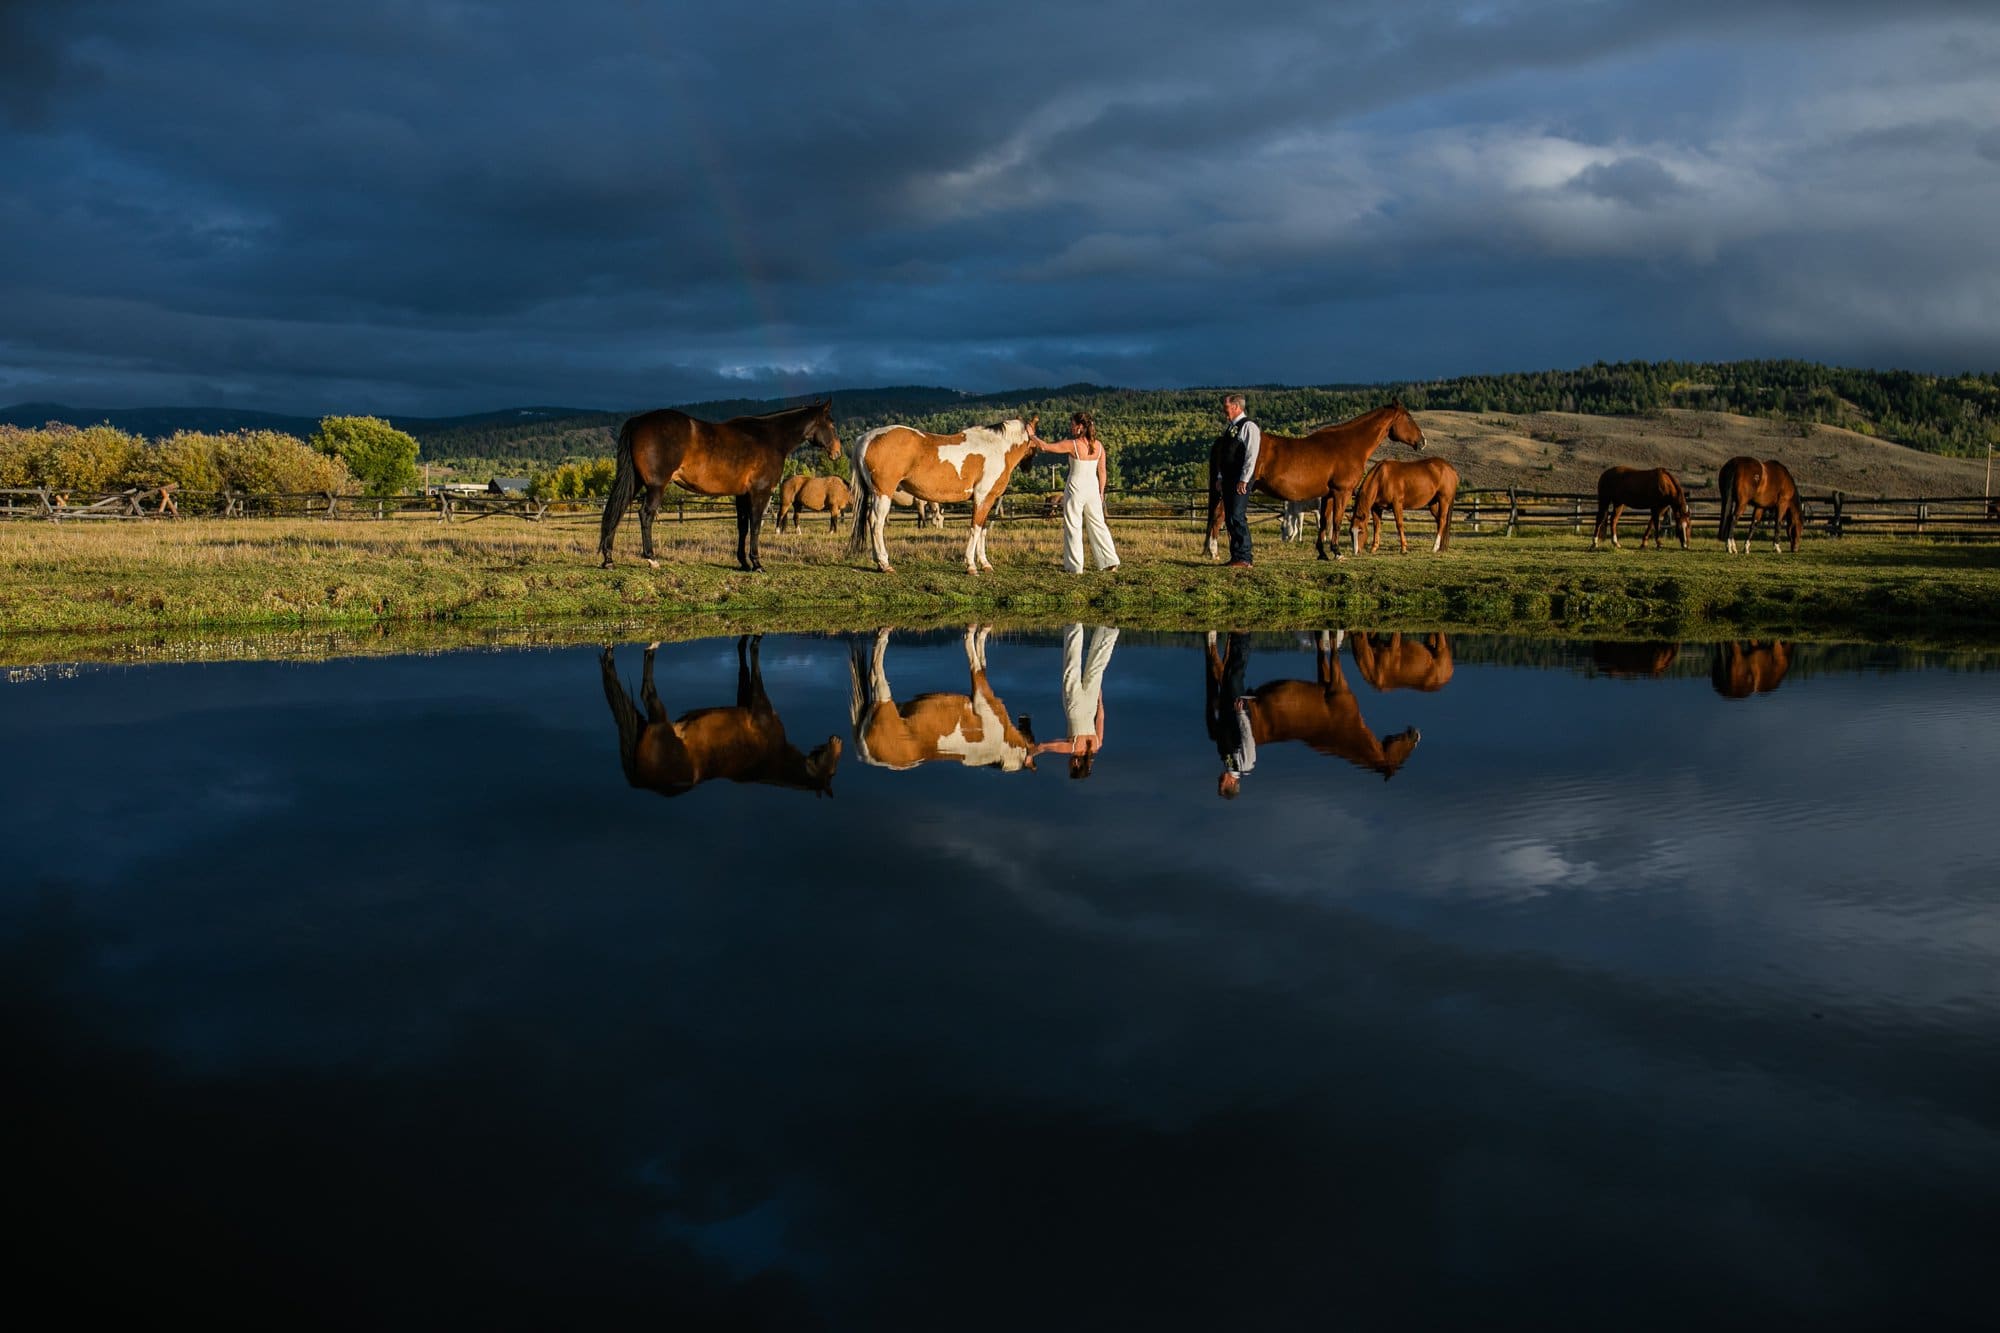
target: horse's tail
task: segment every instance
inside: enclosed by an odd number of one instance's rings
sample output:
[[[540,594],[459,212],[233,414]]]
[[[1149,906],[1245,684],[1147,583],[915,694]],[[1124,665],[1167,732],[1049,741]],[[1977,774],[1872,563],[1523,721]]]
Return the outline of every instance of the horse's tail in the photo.
[[[1733,461],[1725,464],[1718,474],[1717,481],[1721,510],[1721,516],[1718,536],[1725,544],[1731,540],[1737,506],[1738,470]]]
[[[622,425],[617,438],[615,477],[605,503],[600,530],[600,553],[606,564],[610,563],[614,534],[637,489],[637,479],[633,440],[633,419],[627,419]]]
[[[630,784],[637,785],[634,766],[638,743],[643,729],[643,721],[629,694],[617,675],[614,654],[608,646],[602,651],[600,662],[603,688],[619,733],[620,762]]]
[[[866,549],[873,520],[872,502],[876,492],[866,462],[866,453],[870,443],[890,427],[879,427],[865,433],[855,442],[851,451],[851,474],[856,517],[851,525],[848,551],[851,557]]]

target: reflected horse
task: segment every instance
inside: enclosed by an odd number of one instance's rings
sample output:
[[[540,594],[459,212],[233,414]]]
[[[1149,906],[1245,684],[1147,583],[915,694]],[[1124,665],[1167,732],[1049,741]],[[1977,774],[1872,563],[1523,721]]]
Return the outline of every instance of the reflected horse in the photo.
[[[1711,682],[1716,692],[1726,698],[1741,699],[1777,689],[1790,669],[1791,645],[1779,640],[1769,644],[1730,642],[1718,645],[1711,669]]]
[[[1399,400],[1341,423],[1328,425],[1299,438],[1263,432],[1250,490],[1288,502],[1314,500],[1319,504],[1318,558],[1329,559],[1329,542],[1338,557],[1337,520],[1362,479],[1368,457],[1388,438],[1420,450],[1426,445],[1422,430]],[[1222,478],[1226,451],[1226,435],[1211,445],[1209,464],[1209,523],[1204,550],[1211,559],[1216,557],[1224,512],[1224,487],[1236,485],[1235,477]]]
[[[1663,676],[1677,659],[1681,646],[1674,642],[1647,642],[1595,641],[1592,645],[1592,664],[1597,674],[1617,678],[1657,678]]]
[[[1422,737],[1415,727],[1381,738],[1371,731],[1360,714],[1358,701],[1341,672],[1339,648],[1344,635],[1323,631],[1318,635],[1316,681],[1286,680],[1265,683],[1243,698],[1257,746],[1298,740],[1320,754],[1341,758],[1353,765],[1379,773],[1388,781],[1404,765]],[[1231,665],[1240,673],[1241,661],[1227,665],[1217,653],[1213,633],[1207,643],[1210,713],[1228,703],[1217,698],[1230,689]],[[1232,656],[1239,650],[1236,636],[1232,636]]]
[[[1450,463],[1436,458],[1420,460],[1386,460],[1378,464],[1362,482],[1356,494],[1350,529],[1355,554],[1360,554],[1364,527],[1369,530],[1369,552],[1379,551],[1382,524],[1381,512],[1385,507],[1393,512],[1401,552],[1409,553],[1404,524],[1405,508],[1424,509],[1432,514],[1436,528],[1433,549],[1434,554],[1447,547],[1451,513],[1460,476]]]
[[[868,765],[903,770],[939,760],[1009,772],[1034,768],[1035,742],[1029,717],[1010,722],[1004,703],[994,694],[987,679],[986,648],[990,628],[967,627],[963,638],[970,678],[970,693],[924,693],[899,706],[887,679],[885,662],[890,630],[878,630],[869,646],[856,639],[850,648],[852,734],[859,757]]]
[[[1661,517],[1669,509],[1673,512],[1682,550],[1688,549],[1691,538],[1691,522],[1686,494],[1677,479],[1665,468],[1643,469],[1615,465],[1601,473],[1597,487],[1598,506],[1591,549],[1598,549],[1601,538],[1608,532],[1614,550],[1619,547],[1617,526],[1624,508],[1645,509],[1649,514],[1649,521],[1641,536],[1640,549],[1644,550],[1647,537],[1651,536],[1657,550],[1662,548]]]
[[[668,483],[698,494],[735,496],[738,566],[744,571],[762,570],[757,541],[764,513],[790,454],[807,445],[819,445],[834,459],[841,455],[840,443],[828,400],[758,416],[739,417],[718,423],[701,420],[674,409],[661,409],[628,419],[618,432],[616,472],[601,521],[599,546],[603,568],[611,567],[614,534],[639,487],[646,491],[640,510],[642,557],[657,567],[652,533],[653,523]]]
[[[717,778],[808,791],[831,797],[833,778],[844,747],[835,735],[807,755],[787,741],[782,723],[764,691],[759,660],[759,636],[745,636],[739,639],[736,706],[696,709],[670,721],[654,682],[655,643],[644,652],[639,705],[635,703],[618,677],[612,648],[604,648],[600,661],[603,688],[618,729],[621,764],[630,785],[674,798]]]
[[[1759,460],[1742,455],[1727,461],[1718,473],[1722,512],[1719,534],[1730,554],[1737,552],[1733,528],[1745,509],[1751,510],[1751,524],[1745,535],[1743,551],[1747,554],[1759,523],[1766,514],[1773,520],[1773,552],[1781,551],[1779,524],[1788,531],[1790,551],[1797,552],[1805,518],[1796,484],[1785,465],[1777,460]]]
[[[853,498],[846,482],[839,476],[798,474],[783,480],[778,507],[777,526],[781,533],[788,525],[796,531],[802,509],[817,512],[830,512],[830,530],[837,530],[842,514],[853,508]]]
[[[1353,634],[1349,641],[1357,670],[1379,692],[1405,688],[1432,693],[1442,688],[1453,678],[1454,662],[1448,639],[1441,632],[1407,637],[1399,632],[1385,637],[1366,633]]]
[[[859,514],[850,542],[850,552],[858,553],[870,542],[879,571],[892,572],[885,541],[886,522],[895,492],[906,489],[917,501],[943,503],[972,502],[973,510],[964,560],[968,574],[994,568],[986,554],[987,525],[1017,466],[1041,444],[1035,433],[1038,417],[1028,416],[947,435],[930,434],[902,424],[872,429],[856,443],[852,470]]]

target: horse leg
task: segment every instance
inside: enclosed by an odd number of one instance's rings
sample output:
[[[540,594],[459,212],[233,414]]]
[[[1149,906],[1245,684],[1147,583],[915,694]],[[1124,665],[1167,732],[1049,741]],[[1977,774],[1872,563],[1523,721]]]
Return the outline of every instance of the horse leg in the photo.
[[[893,572],[886,548],[886,530],[888,515],[892,502],[889,494],[878,492],[870,498],[870,516],[868,520],[868,527],[874,554],[880,572],[888,573]]]
[[[749,552],[751,569],[757,572],[763,572],[760,553],[760,538],[763,516],[771,500],[772,492],[769,488],[759,491],[754,491],[746,497],[749,511]]]
[[[736,521],[737,542],[736,553],[739,569],[746,572],[752,569],[748,553],[750,510],[747,494],[733,496]]]
[[[755,661],[756,648],[752,635],[740,635],[735,644],[738,666],[737,695],[736,704],[737,708],[750,708],[754,697],[753,678],[759,673]]]
[[[667,713],[657,691],[654,674],[655,655],[659,644],[653,643],[645,649],[642,660],[641,701],[652,724],[662,724],[668,721]]]
[[[640,522],[642,541],[642,558],[658,568],[653,539],[653,522],[663,499],[665,487],[648,485],[641,505]]]
[[[1606,528],[1611,506],[1608,502],[1600,500],[1594,525],[1591,549],[1596,550],[1600,548],[1600,543]]]
[[[1336,501],[1334,489],[1330,488],[1320,499],[1319,531],[1316,537],[1316,558],[1322,561],[1345,557],[1338,549],[1338,532],[1339,510],[1337,505],[1345,505],[1345,496]],[[1350,532],[1355,543],[1355,551],[1359,554],[1359,539],[1350,520]],[[1329,542],[1334,547],[1333,554],[1329,555]]]
[[[1392,511],[1396,526],[1401,554],[1408,555],[1407,537],[1404,522],[1404,509],[1403,502],[1400,497],[1392,500]]]
[[[1433,502],[1432,508],[1436,529],[1433,550],[1434,554],[1441,552],[1448,543],[1448,533],[1452,503],[1452,497],[1441,491]]]

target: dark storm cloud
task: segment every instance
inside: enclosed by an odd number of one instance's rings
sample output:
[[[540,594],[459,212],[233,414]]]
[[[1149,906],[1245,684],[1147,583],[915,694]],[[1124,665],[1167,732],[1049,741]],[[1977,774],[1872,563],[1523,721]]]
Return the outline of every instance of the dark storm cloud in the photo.
[[[1163,383],[1395,377],[1640,355],[1790,354],[1992,364],[2000,336],[1980,224],[2000,203],[1992,158],[2000,25],[1981,5],[1832,3],[1259,5],[1226,16],[1197,3],[984,7],[889,3],[709,7],[631,3],[546,7],[501,0],[339,5],[7,3],[0,212],[0,299],[8,307],[0,396],[112,403],[194,397],[294,409],[459,410],[527,399],[626,406],[725,392],[923,379],[983,389],[1050,377]],[[1562,336],[1537,331],[1535,310],[1565,313]]]

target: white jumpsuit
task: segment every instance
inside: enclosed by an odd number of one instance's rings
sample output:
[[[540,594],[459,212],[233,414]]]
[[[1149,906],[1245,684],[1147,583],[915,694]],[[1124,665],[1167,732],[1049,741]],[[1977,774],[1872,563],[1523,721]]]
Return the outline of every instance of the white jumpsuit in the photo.
[[[1104,625],[1092,631],[1086,653],[1084,626],[1073,622],[1065,628],[1063,637],[1064,657],[1062,684],[1063,702],[1070,738],[1097,735],[1097,715],[1102,699],[1103,678],[1118,639],[1118,629]]]
[[[1085,544],[1088,539],[1089,553],[1100,570],[1116,567],[1119,560],[1104,514],[1098,476],[1099,458],[1082,459],[1072,457],[1062,503],[1063,541],[1063,567],[1069,573],[1079,573],[1085,570]]]

